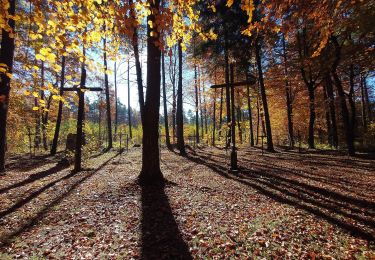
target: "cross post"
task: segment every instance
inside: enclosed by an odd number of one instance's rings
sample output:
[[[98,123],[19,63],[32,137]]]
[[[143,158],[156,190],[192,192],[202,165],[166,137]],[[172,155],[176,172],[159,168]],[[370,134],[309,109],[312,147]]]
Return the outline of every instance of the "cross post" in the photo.
[[[251,75],[249,75],[248,80],[244,81],[236,82],[234,82],[234,65],[230,63],[230,82],[229,86],[231,90],[230,92],[231,98],[230,97],[231,119],[230,125],[231,129],[230,131],[231,133],[231,150],[230,159],[231,157],[230,164],[230,172],[236,173],[238,172],[237,155],[235,137],[235,127],[236,123],[235,114],[234,90],[235,87],[250,85],[256,84],[255,83],[255,77]],[[220,84],[216,85],[216,84],[210,87],[214,89],[219,88],[223,88],[227,87],[227,84]]]
[[[84,92],[87,91],[102,91],[102,88],[89,88],[85,87],[86,75],[84,75],[83,80],[81,78],[81,86],[83,86],[79,88],[76,86],[69,88],[64,88],[61,90],[66,91],[76,91],[79,97],[78,108],[77,125],[76,142],[75,155],[74,172],[78,172],[82,169],[81,165],[82,149],[83,125],[84,117]],[[85,68],[83,71],[84,74],[86,73]]]

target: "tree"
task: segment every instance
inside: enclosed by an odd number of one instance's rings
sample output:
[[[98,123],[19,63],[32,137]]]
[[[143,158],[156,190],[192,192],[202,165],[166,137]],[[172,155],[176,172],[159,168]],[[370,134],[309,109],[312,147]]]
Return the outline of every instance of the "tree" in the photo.
[[[183,116],[183,104],[182,83],[182,77],[183,73],[182,68],[182,48],[181,43],[182,45],[181,39],[178,44],[178,50],[179,70],[178,79],[177,100],[177,111],[176,115],[177,131],[177,146],[180,152],[180,155],[185,155],[186,153],[185,148],[184,137]]]
[[[147,17],[147,82],[146,101],[144,105],[144,110],[142,122],[143,133],[142,160],[142,168],[139,177],[139,182],[142,184],[154,183],[163,181],[163,176],[160,169],[159,152],[160,154],[158,141],[159,135],[159,118],[160,96],[160,79],[161,51],[158,45],[158,34],[156,33],[158,28],[155,19],[160,7],[160,0],[149,1],[150,7],[150,13]],[[143,91],[139,94],[143,96]]]
[[[166,87],[165,66],[164,53],[163,51],[161,55],[162,63],[162,80],[163,98],[163,105],[165,129],[165,135],[167,148],[169,149],[173,148],[171,146],[169,132],[168,116],[167,107]]]
[[[0,64],[3,69],[5,66],[6,73],[0,73],[0,138],[0,173],[5,172],[5,163],[6,141],[6,133],[7,119],[9,100],[10,87],[11,79],[11,75],[13,67],[13,62],[15,46],[14,35],[15,23],[14,19],[8,19],[7,28],[2,28],[2,36],[0,54]],[[10,0],[9,3],[8,14],[14,17],[15,13],[15,0]]]

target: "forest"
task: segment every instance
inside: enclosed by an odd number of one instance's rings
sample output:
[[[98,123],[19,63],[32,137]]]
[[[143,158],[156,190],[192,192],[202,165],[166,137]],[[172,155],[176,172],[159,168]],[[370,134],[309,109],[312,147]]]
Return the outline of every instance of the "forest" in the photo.
[[[370,0],[183,0],[0,0],[0,259],[375,259],[375,2]]]

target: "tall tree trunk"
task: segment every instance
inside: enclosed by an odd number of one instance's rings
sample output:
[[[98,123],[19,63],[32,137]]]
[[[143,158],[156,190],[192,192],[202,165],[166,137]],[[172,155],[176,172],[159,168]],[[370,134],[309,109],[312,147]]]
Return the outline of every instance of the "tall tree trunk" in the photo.
[[[200,117],[201,135],[202,140],[204,137],[204,125],[203,112],[202,99],[201,82],[201,71],[199,65],[198,68],[198,87],[199,103]]]
[[[250,88],[248,84],[247,86],[247,98],[248,108],[249,120],[250,136],[250,146],[253,147],[254,145],[254,136],[253,125],[252,110],[251,105]]]
[[[197,67],[198,66],[194,65],[194,74],[195,80],[194,84],[195,90],[195,129],[196,127],[195,131],[196,133],[195,135],[197,145],[200,141],[199,128],[199,108],[198,91],[197,73]]]
[[[331,130],[332,132],[330,134],[332,139],[332,143],[333,147],[338,148],[338,134],[337,127],[336,112],[334,98],[333,88],[331,76],[330,76],[328,72],[324,79],[324,83],[326,88],[328,100],[330,118],[331,122]]]
[[[128,100],[128,118],[129,136],[131,140],[133,138],[132,133],[132,116],[131,112],[130,95],[131,94],[130,89],[130,60],[128,60],[127,78],[127,82]],[[143,92],[142,95],[143,97]]]
[[[207,109],[206,96],[206,92],[204,83],[205,83],[203,79],[202,86],[203,99],[204,107],[203,105],[204,113],[204,117],[205,131],[206,136],[208,133],[208,126]]]
[[[309,120],[308,139],[308,145],[310,149],[315,149],[314,130],[315,121],[316,117],[315,106],[315,90],[314,85],[310,84],[308,86],[309,106]]]
[[[138,31],[136,26],[135,25],[133,29],[132,44],[134,52],[135,62],[136,72],[138,91],[138,95],[140,110],[141,117],[141,121],[143,121],[144,117],[144,110],[145,104],[144,99],[143,84],[142,75],[142,71],[139,52],[139,51]],[[132,19],[136,20],[136,16],[135,11],[132,7],[130,10],[130,15]],[[133,0],[129,0],[129,4],[133,4]]]
[[[216,92],[216,88],[214,91],[213,106],[213,126],[212,141],[212,145],[215,146],[215,142],[216,128],[216,97],[217,99],[216,94],[217,96]],[[216,72],[215,74],[215,84],[216,82]]]
[[[45,120],[45,113],[47,113],[42,108],[41,115],[41,121],[42,137],[43,147],[46,152],[48,150],[47,137],[47,130],[46,128],[47,120]],[[41,100],[45,101],[44,85],[45,83],[45,68],[43,60],[41,63],[41,83],[40,98]],[[44,107],[43,108],[45,108],[46,103],[44,103]]]
[[[272,135],[271,124],[269,114],[267,99],[264,83],[263,78],[262,64],[261,55],[261,45],[260,40],[257,36],[256,40],[255,49],[256,59],[258,71],[259,84],[263,107],[265,122],[266,131],[267,139],[267,151],[272,152],[274,152],[273,142],[272,139]]]
[[[260,104],[259,97],[257,94],[257,122],[256,137],[256,145],[258,145],[259,141],[259,133],[260,117]]]
[[[176,77],[175,60],[173,61],[171,55],[170,59],[171,69],[173,72],[171,77],[172,85],[172,124],[173,140],[174,145],[176,142],[176,109],[177,104],[176,99]],[[174,58],[174,53],[173,56]]]
[[[157,24],[155,21],[155,13],[159,12],[160,0],[150,1],[150,8],[151,12],[147,17],[147,82],[146,101],[144,109],[144,119],[142,123],[143,134],[142,159],[142,169],[139,178],[140,184],[145,184],[159,182],[163,181],[163,176],[160,169],[160,160],[159,158],[160,154],[158,141],[159,135],[159,120],[160,98],[160,82],[161,52],[157,44],[158,40],[157,36],[152,36],[151,33],[153,30],[157,31]],[[154,29],[150,28],[150,24],[154,25]],[[143,95],[143,89],[139,96]]]
[[[334,63],[332,67],[332,73],[339,97],[340,101],[342,118],[345,131],[346,140],[348,152],[349,155],[355,155],[354,138],[354,134],[352,131],[349,114],[348,108],[347,107],[345,93],[340,79],[337,72],[337,68],[341,58],[341,48],[336,38],[335,37],[331,37],[331,39],[334,45],[335,49],[335,59]]]
[[[35,114],[35,127],[34,144],[35,148],[38,149],[40,148],[41,140],[41,132],[40,134],[41,126],[41,117],[40,112],[41,114],[40,108]],[[35,96],[34,101],[34,105],[35,107],[39,107],[38,97],[37,99]]]
[[[167,107],[166,88],[165,69],[164,52],[161,53],[162,69],[162,79],[163,97],[163,102],[164,114],[165,132],[166,144],[168,149],[169,149],[173,148],[171,146],[169,132],[168,116]]]
[[[328,143],[332,148],[333,146],[332,131],[332,127],[330,115],[329,108],[329,101],[327,93],[326,85],[324,83],[323,86],[323,96],[325,104],[324,106],[325,110],[325,116],[327,129],[328,137]]]
[[[365,77],[363,85],[364,89],[365,99],[367,106],[367,111],[368,121],[371,122],[372,122],[372,113],[371,104],[369,100],[369,96],[367,86],[367,82]]]
[[[50,154],[53,155],[55,155],[57,151],[57,147],[59,138],[59,134],[61,125],[62,115],[63,103],[61,100],[59,101],[58,112],[56,122],[55,131]],[[64,55],[62,57],[61,64],[62,70],[61,68],[60,83],[60,90],[59,94],[61,98],[62,97],[64,93],[63,86],[64,88],[65,80],[65,65],[66,59]]]
[[[118,119],[118,100],[117,83],[117,64],[115,60],[114,67],[114,79],[115,97],[115,127],[114,131],[115,135],[115,141],[117,137]]]
[[[0,75],[0,137],[0,173],[5,172],[5,164],[6,142],[6,131],[8,108],[9,103],[10,83],[11,80],[6,74],[2,73]],[[9,32],[3,30],[2,35],[0,55],[0,62],[6,65],[9,73],[12,73],[13,67],[13,61],[15,45],[14,37],[10,36]],[[9,0],[9,7],[8,11],[10,15],[15,15],[15,0]],[[8,24],[13,31],[15,27],[15,20],[9,20]]]
[[[105,80],[105,84],[106,104],[106,108],[107,124],[107,128],[108,144],[107,148],[108,150],[112,148],[113,147],[112,136],[112,129],[111,112],[110,95],[109,91],[108,72],[107,59],[106,38],[105,36],[103,40],[104,58],[104,67],[105,71],[104,76]]]
[[[183,107],[182,86],[182,52],[181,39],[178,43],[178,50],[179,70],[178,79],[177,100],[177,112],[176,116],[177,130],[177,146],[180,152],[180,155],[184,155],[186,154],[185,149],[184,137],[183,118]]]
[[[224,88],[221,88],[220,97],[220,104],[219,119],[219,127],[217,128],[221,129],[222,125],[222,121],[223,109],[223,96]]]
[[[238,131],[239,141],[241,145],[243,143],[242,134],[242,129],[241,125],[242,121],[241,114],[242,116],[240,101],[240,94],[238,88],[237,91],[237,102],[238,104],[236,108],[237,112],[237,123]]]
[[[79,100],[78,103],[78,109],[77,124],[76,141],[75,154],[75,158],[74,171],[77,172],[81,171],[81,159],[82,155],[83,133],[83,126],[85,114],[84,116],[85,111],[84,108],[84,92],[79,90],[78,93]],[[85,62],[83,61],[81,65],[81,72],[80,89],[84,89],[86,85],[86,79],[87,75],[86,73]],[[85,57],[85,47],[83,47],[83,54]]]
[[[224,43],[224,51],[225,71],[225,79],[226,89],[225,87],[226,93],[226,102],[227,124],[228,128],[230,126],[231,118],[231,106],[230,99],[231,101],[230,92],[230,87],[229,68],[229,48],[228,44],[226,28],[225,29],[225,33],[224,38],[225,42]],[[228,148],[231,141],[231,129],[229,128],[226,145]]]
[[[283,50],[284,64],[285,84],[286,104],[287,111],[288,129],[288,134],[289,146],[293,148],[294,146],[294,137],[293,124],[293,120],[292,116],[293,114],[292,109],[293,111],[292,104],[292,96],[291,89],[289,84],[288,75],[287,61],[286,46],[284,34],[282,38],[283,44]]]
[[[354,67],[351,63],[350,67],[349,78],[350,89],[349,91],[348,100],[350,105],[351,113],[351,117],[350,124],[351,130],[353,133],[353,134],[354,139],[357,131],[356,130],[357,123],[356,120],[356,112],[355,95],[355,91],[354,76],[355,78],[354,71]]]
[[[366,107],[365,95],[364,86],[364,82],[366,79],[365,77],[361,76],[360,88],[361,92],[361,110],[362,122],[362,126],[365,133],[367,130],[367,124]]]

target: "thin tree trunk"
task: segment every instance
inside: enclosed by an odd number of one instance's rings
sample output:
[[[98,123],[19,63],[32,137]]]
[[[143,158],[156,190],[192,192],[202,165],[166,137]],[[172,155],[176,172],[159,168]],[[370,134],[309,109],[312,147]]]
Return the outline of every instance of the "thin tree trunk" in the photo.
[[[162,79],[163,97],[163,102],[164,114],[165,132],[166,144],[168,149],[169,149],[173,148],[171,146],[169,132],[168,116],[167,107],[166,88],[165,70],[164,53],[164,52],[161,53],[162,71]]]
[[[118,100],[117,83],[117,64],[115,61],[114,66],[114,79],[115,97],[115,130],[114,128],[115,136],[115,141],[117,137],[118,119]]]
[[[163,181],[163,176],[160,169],[160,154],[158,141],[159,135],[159,120],[160,98],[160,78],[161,56],[161,52],[157,44],[158,39],[150,34],[153,30],[157,31],[157,23],[155,23],[155,15],[159,10],[160,0],[150,1],[150,9],[152,12],[147,17],[147,80],[146,103],[144,109],[144,118],[142,121],[143,136],[142,157],[142,169],[139,178],[139,182],[142,184],[154,183]],[[154,29],[150,28],[150,24],[154,24]],[[143,89],[139,96],[143,96]]]
[[[323,96],[325,104],[325,116],[327,128],[328,138],[328,143],[332,148],[333,146],[332,130],[331,117],[330,119],[329,105],[329,101],[325,84],[323,84]]]
[[[220,97],[220,105],[219,120],[219,128],[220,130],[222,126],[222,122],[223,106],[223,96],[224,88],[221,88]]]
[[[215,142],[216,128],[216,89],[214,90],[213,107],[213,126],[212,141],[212,145],[215,146]],[[216,82],[216,72],[215,74],[215,84]]]
[[[260,116],[260,104],[259,97],[257,94],[257,122],[256,137],[256,145],[258,145],[259,141],[259,132]]]
[[[131,140],[133,138],[132,133],[132,121],[131,116],[132,118],[131,112],[130,95],[131,94],[130,91],[130,60],[128,60],[127,78],[127,82],[128,100],[128,118],[129,136]],[[142,95],[143,97],[143,92]]]
[[[200,141],[199,128],[199,108],[198,91],[197,73],[197,67],[195,64],[194,69],[194,73],[195,81],[194,85],[195,89],[195,129],[196,134],[195,135],[197,145]]]
[[[112,130],[111,113],[111,109],[110,98],[109,87],[108,76],[107,69],[108,71],[107,61],[106,38],[105,36],[103,40],[104,58],[104,67],[105,71],[104,76],[105,80],[105,84],[106,104],[106,108],[107,124],[107,128],[108,144],[107,148],[108,150],[112,148],[113,147],[112,134]]]
[[[261,47],[260,40],[261,39],[257,38],[256,41],[255,51],[258,70],[259,84],[263,107],[265,122],[266,131],[267,139],[267,151],[272,152],[274,152],[273,142],[272,139],[272,135],[271,124],[269,114],[267,99],[264,83],[263,78],[262,64],[261,55]]]
[[[284,34],[282,38],[283,42],[283,48],[284,66],[285,84],[286,104],[287,111],[288,129],[288,134],[289,146],[293,148],[294,146],[294,137],[293,124],[293,120],[292,116],[293,114],[292,109],[293,111],[292,105],[291,90],[289,85],[288,74],[287,61],[286,46]]]
[[[142,122],[144,118],[144,110],[145,104],[144,99],[143,84],[142,75],[142,71],[139,53],[138,31],[136,26],[134,26],[133,31],[132,44],[134,52],[135,62],[136,72],[138,91],[138,96],[140,108],[141,120]],[[132,19],[136,20],[136,16],[135,11],[132,7],[130,10],[130,15]],[[129,4],[133,4],[133,0],[129,0]]]
[[[237,90],[237,102],[238,104],[236,108],[237,112],[237,122],[238,132],[240,144],[244,143],[243,142],[242,135],[242,129],[241,125],[242,121],[241,116],[242,115],[241,111],[240,98],[240,94],[238,88]]]
[[[309,84],[308,86],[309,104],[309,122],[308,141],[308,145],[310,149],[315,149],[314,130],[315,121],[316,117],[315,106],[315,91],[314,86]]]
[[[367,124],[366,107],[365,95],[364,86],[364,82],[366,79],[365,77],[361,76],[360,88],[361,90],[361,108],[362,124],[364,132],[368,131],[367,130]]]
[[[202,140],[204,137],[204,123],[203,114],[202,99],[201,82],[201,71],[199,65],[198,68],[198,86],[199,104],[200,117],[201,135]]]
[[[355,96],[355,92],[354,76],[355,78],[354,71],[354,67],[351,63],[350,68],[349,78],[350,88],[348,98],[351,110],[351,117],[350,124],[351,130],[353,133],[353,135],[354,139],[357,131],[356,130],[357,123],[356,120],[356,111]]]
[[[57,147],[58,143],[59,135],[61,125],[62,115],[63,103],[60,99],[59,103],[55,129],[54,136],[53,140],[50,154],[53,155],[55,155],[57,151]],[[65,63],[66,59],[65,56],[62,56],[61,64],[62,70],[61,68],[60,83],[60,90],[59,94],[61,98],[62,97],[64,93],[63,86],[64,88],[65,80]]]
[[[5,74],[1,72],[0,79],[0,141],[0,173],[5,172],[5,164],[6,142],[6,130],[8,109],[9,101],[10,85],[11,79]],[[2,29],[2,35],[0,55],[0,63],[7,65],[8,71],[10,73],[12,73],[13,67],[13,61],[15,45],[14,37],[10,37],[10,33]],[[15,15],[15,0],[9,0],[9,7],[8,11],[10,15]],[[15,27],[15,21],[9,18],[8,24],[13,31]]]
[[[227,124],[228,128],[230,125],[231,119],[231,106],[230,99],[231,101],[230,92],[230,87],[229,68],[229,51],[226,29],[225,27],[225,32],[224,39],[225,37],[224,50],[225,72],[225,79],[226,89],[225,87],[226,93],[226,102]],[[226,145],[228,148],[231,141],[231,129],[229,128]]]
[[[367,86],[367,82],[365,77],[364,82],[364,86],[363,84],[364,89],[365,99],[367,106],[367,111],[368,121],[371,122],[372,122],[372,113],[371,104],[369,100],[369,96]]]
[[[254,145],[254,138],[253,125],[252,110],[251,105],[250,88],[248,84],[247,86],[247,98],[248,108],[249,120],[250,136],[250,146],[253,147]]]
[[[178,44],[178,50],[179,70],[178,79],[177,100],[177,113],[176,117],[177,125],[177,146],[180,152],[180,155],[184,155],[186,154],[185,149],[184,139],[183,116],[183,107],[182,86],[182,52],[181,39]]]
[[[47,132],[46,125],[47,123],[45,119],[45,110],[44,110],[46,103],[44,103],[44,106],[42,110],[40,111],[41,115],[41,121],[42,137],[43,147],[46,152],[48,150],[47,137]],[[44,84],[45,84],[45,70],[44,63],[42,60],[41,65],[41,83],[40,98],[42,100],[45,102]]]

